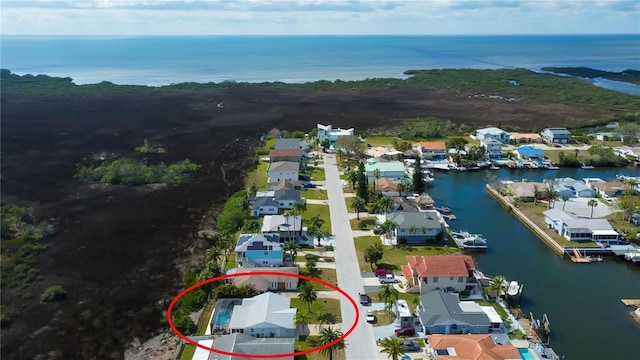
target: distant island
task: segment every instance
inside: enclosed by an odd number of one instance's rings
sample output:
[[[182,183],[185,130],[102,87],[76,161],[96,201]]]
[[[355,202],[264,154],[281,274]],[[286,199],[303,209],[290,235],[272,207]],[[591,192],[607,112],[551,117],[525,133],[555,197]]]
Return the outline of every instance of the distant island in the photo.
[[[595,69],[584,67],[544,67],[540,70],[561,74],[565,74],[577,77],[588,78],[592,79],[600,77],[610,80],[632,83],[633,84],[640,85],[640,70],[636,70],[628,69],[621,72],[612,72]]]

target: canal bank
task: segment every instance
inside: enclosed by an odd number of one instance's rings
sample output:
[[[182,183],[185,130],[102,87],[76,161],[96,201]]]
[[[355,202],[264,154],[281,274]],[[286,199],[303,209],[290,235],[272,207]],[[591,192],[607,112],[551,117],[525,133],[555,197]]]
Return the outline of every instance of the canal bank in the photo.
[[[640,171],[634,169],[588,170],[579,169],[543,170],[511,170],[503,169],[472,172],[436,172],[436,186],[429,191],[437,204],[450,207],[458,219],[450,225],[456,230],[464,230],[474,233],[480,233],[488,239],[489,247],[486,252],[472,254],[481,271],[491,275],[504,275],[525,285],[521,306],[522,312],[528,316],[531,312],[537,319],[547,314],[551,323],[551,335],[550,346],[566,359],[633,358],[637,355],[636,343],[640,336],[640,329],[632,319],[628,308],[620,302],[620,298],[640,298],[640,266],[609,256],[603,262],[584,265],[574,265],[569,259],[558,256],[512,213],[494,200],[486,190],[485,185],[493,178],[500,180],[521,180],[540,181],[548,177],[600,177],[605,179],[614,178],[617,173],[638,176]]]

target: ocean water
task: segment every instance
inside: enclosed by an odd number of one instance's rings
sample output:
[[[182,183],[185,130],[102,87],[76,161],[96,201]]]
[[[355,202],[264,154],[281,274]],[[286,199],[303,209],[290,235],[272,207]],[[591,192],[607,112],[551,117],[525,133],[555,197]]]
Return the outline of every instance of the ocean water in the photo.
[[[403,71],[410,69],[460,68],[526,68],[536,71],[545,66],[582,66],[611,71],[640,68],[640,35],[592,35],[568,36],[199,36],[169,37],[115,37],[97,36],[75,37],[19,36],[2,36],[0,43],[1,58],[0,65],[18,74],[47,74],[53,76],[70,77],[78,84],[95,83],[109,81],[117,84],[160,85],[184,82],[219,82],[224,81],[253,82],[278,81],[295,83],[319,80],[356,80],[378,77],[404,78]]]

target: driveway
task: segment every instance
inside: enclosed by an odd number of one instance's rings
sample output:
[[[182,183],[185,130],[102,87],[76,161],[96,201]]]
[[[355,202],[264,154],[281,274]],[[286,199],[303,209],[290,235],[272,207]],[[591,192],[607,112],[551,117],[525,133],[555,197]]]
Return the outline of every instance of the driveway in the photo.
[[[565,203],[560,199],[555,202],[555,208],[562,210],[564,206],[564,211],[571,213],[580,217],[590,218],[592,209],[587,203],[591,200],[595,200],[592,198],[571,198]],[[609,205],[599,199],[594,199],[597,200],[597,205],[593,209],[593,218],[601,218],[620,210],[616,210],[612,205]]]
[[[338,283],[339,287],[348,294],[358,303],[357,297],[359,293],[364,291],[362,279],[356,254],[352,232],[350,225],[341,182],[334,154],[326,154],[324,160],[326,184],[332,229],[334,235],[333,242]],[[365,360],[378,358],[372,326],[366,322],[365,313],[362,306],[358,305],[360,312],[355,329],[346,340],[346,359]],[[343,322],[341,330],[346,333],[356,318],[355,310],[350,302],[342,296],[340,302]]]

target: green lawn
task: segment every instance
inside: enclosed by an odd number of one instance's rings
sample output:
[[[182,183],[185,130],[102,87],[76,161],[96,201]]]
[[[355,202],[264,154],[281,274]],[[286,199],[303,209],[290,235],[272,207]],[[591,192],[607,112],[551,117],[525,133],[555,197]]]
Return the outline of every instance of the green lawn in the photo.
[[[559,153],[563,151],[565,155],[570,155],[568,154],[574,155],[576,150],[570,149],[560,149],[558,150],[545,150],[544,152],[546,157],[547,157],[555,163],[559,163]],[[597,156],[593,156],[585,150],[578,150],[578,158],[583,161],[588,159],[595,158],[600,158]]]
[[[327,195],[326,190],[316,189],[303,189],[301,195],[303,198],[317,200],[326,200],[328,199]]]
[[[302,171],[301,170],[300,175],[304,175],[308,176],[314,181],[320,181],[325,180],[325,175],[324,168],[320,167],[316,168],[312,167],[308,167],[306,171]]]
[[[396,320],[396,315],[385,310],[380,310],[382,311],[374,311],[375,319],[376,319],[374,323],[373,322],[373,326],[383,326],[388,325],[392,323]]]
[[[204,308],[204,309],[198,321],[196,333],[196,335],[204,335],[207,329],[211,315],[215,307],[216,303],[215,301],[210,301]]]
[[[256,180],[256,186],[258,190],[266,190],[267,188],[267,170],[269,163],[267,162],[260,161],[257,167],[256,172],[255,178]]]
[[[335,284],[337,279],[336,270],[334,269],[323,268],[319,268],[319,279],[330,283]],[[331,291],[333,290],[319,283],[313,282],[312,283],[314,287],[317,291]],[[311,276],[307,271],[307,267],[300,267],[300,275]]]
[[[400,140],[400,138],[389,136],[371,136],[364,139],[364,144],[369,144],[373,146],[390,146],[392,143],[393,139],[397,139]]]
[[[376,225],[375,221],[377,217],[373,216],[366,216],[368,217],[361,216],[359,221],[355,218],[350,220],[350,225],[353,230],[373,230],[373,229]]]
[[[180,360],[192,360],[193,357],[195,353],[196,348],[194,345],[186,344],[181,352],[180,356]]]
[[[458,254],[462,251],[456,247],[448,246],[434,246],[412,245],[403,245],[401,246],[384,246],[384,253],[383,258],[378,264],[379,267],[390,269],[396,271],[400,271],[400,266],[407,263],[406,255],[437,255]],[[364,261],[364,250],[371,245],[375,243],[380,243],[380,238],[377,236],[366,236],[362,237],[358,237],[354,239],[357,254],[361,271],[371,271],[370,265]]]
[[[231,251],[229,254],[229,257],[227,258],[226,269],[232,269],[236,268],[235,259],[236,259],[236,255],[235,251]]]
[[[334,318],[332,323],[340,323],[341,321],[340,301],[336,299],[318,299],[311,304],[311,312],[310,317],[312,320],[309,324],[316,324],[320,323],[317,320],[313,319],[316,314],[322,311],[328,314],[331,314]],[[303,313],[308,314],[307,303],[302,300],[298,298],[291,298],[291,307],[299,309],[297,310]]]
[[[325,205],[315,204],[307,204],[305,210],[302,215],[303,221],[308,220],[318,214],[321,219],[326,220],[322,227],[322,229],[330,233],[331,233],[331,224],[330,217],[329,206]]]
[[[561,236],[553,229],[549,229],[544,220],[543,212],[547,210],[547,203],[539,202],[537,204],[529,203],[524,203],[520,205],[519,209],[524,215],[535,223],[538,227],[552,238],[555,242],[564,247],[597,247],[598,245],[594,242],[572,242]]]

